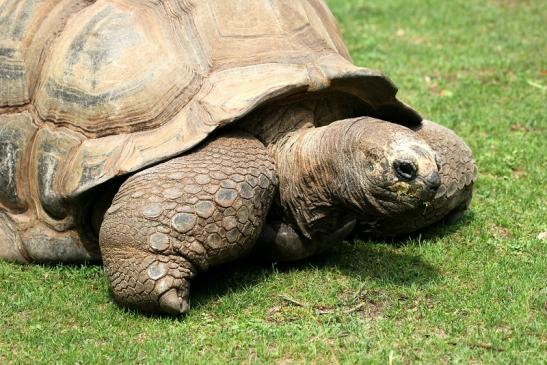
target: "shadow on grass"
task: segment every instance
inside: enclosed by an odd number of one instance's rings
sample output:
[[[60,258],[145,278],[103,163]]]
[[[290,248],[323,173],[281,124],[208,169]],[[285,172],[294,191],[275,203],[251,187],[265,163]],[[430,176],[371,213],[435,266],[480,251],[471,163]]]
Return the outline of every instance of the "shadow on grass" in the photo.
[[[399,286],[424,285],[436,279],[439,275],[438,269],[424,261],[419,255],[406,252],[403,247],[420,244],[426,240],[430,244],[434,244],[439,240],[455,234],[474,220],[474,212],[470,210],[453,222],[441,221],[412,234],[387,239],[367,237],[351,237],[353,243],[343,242],[331,251],[322,255],[305,260],[287,263],[274,263],[266,261],[258,261],[251,256],[239,261],[213,268],[208,272],[198,275],[192,284],[192,304],[194,308],[203,306],[216,298],[259,284],[276,271],[280,273],[298,271],[317,270],[333,270],[354,278]]]
[[[357,241],[353,243],[344,242],[328,253],[302,261],[285,263],[275,263],[267,261],[258,261],[250,257],[228,264],[213,268],[209,271],[198,275],[192,284],[192,307],[196,308],[206,305],[211,301],[226,294],[243,290],[248,287],[258,285],[275,272],[282,273],[313,270],[330,270],[363,280],[371,280],[383,283],[403,286],[414,285],[423,285],[437,278],[439,273],[435,268],[422,260],[420,256],[403,252],[395,246],[384,243],[377,243]]]
[[[423,240],[427,240],[430,242],[434,243],[439,240],[454,234],[459,231],[464,227],[472,223],[475,215],[473,211],[467,211],[464,215],[455,222],[449,223],[442,221],[433,224],[418,231],[394,237],[388,238],[369,236],[365,234],[361,234],[354,232],[352,235],[352,239],[358,239],[366,241],[372,240],[381,243],[391,244],[398,247],[415,244]]]
[[[192,284],[193,308],[205,305],[211,300],[231,292],[242,290],[250,286],[257,285],[268,278],[275,271],[282,272],[302,271],[320,269],[335,270],[349,276],[358,278],[362,280],[371,280],[383,283],[403,286],[416,285],[424,285],[440,276],[437,269],[423,260],[419,255],[404,252],[400,247],[419,244],[424,240],[434,244],[438,240],[456,233],[474,220],[474,211],[469,211],[456,222],[451,224],[440,222],[415,233],[388,239],[362,237],[353,239],[352,243],[344,242],[330,252],[303,261],[284,263],[275,263],[267,261],[258,261],[251,256],[235,262],[213,268],[208,272],[198,275]]]

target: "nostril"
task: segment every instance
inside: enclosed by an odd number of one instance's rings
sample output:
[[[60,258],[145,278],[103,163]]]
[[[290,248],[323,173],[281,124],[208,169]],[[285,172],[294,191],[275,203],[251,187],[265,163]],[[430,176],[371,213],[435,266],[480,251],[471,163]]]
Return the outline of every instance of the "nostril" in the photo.
[[[441,183],[440,177],[438,173],[438,172],[435,171],[428,176],[426,178],[426,182],[430,188],[435,190],[438,189]]]

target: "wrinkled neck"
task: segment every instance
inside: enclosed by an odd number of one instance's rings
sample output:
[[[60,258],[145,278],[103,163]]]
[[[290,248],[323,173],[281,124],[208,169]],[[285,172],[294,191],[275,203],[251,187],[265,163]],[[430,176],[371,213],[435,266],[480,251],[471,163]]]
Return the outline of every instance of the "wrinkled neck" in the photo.
[[[268,147],[276,162],[279,181],[279,197],[278,201],[288,222],[298,227],[304,236],[311,238],[320,234],[329,232],[356,217],[349,207],[347,199],[353,199],[351,190],[356,189],[365,182],[361,181],[356,182],[351,170],[363,168],[359,164],[359,150],[355,148],[359,134],[352,121],[348,120],[333,123],[327,126],[296,131],[287,135]]]

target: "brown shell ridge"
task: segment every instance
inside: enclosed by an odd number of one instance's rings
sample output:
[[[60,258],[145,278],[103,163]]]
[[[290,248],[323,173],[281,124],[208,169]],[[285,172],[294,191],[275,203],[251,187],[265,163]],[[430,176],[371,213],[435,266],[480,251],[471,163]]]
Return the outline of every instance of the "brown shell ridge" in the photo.
[[[211,75],[202,86],[200,90],[173,120],[153,130],[85,140],[81,145],[71,163],[67,165],[64,175],[62,196],[73,198],[90,189],[116,176],[126,174],[175,156],[197,145],[219,126],[229,124],[254,109],[261,102],[294,90],[305,91],[308,78],[306,68],[302,65],[267,64],[219,71]],[[277,87],[272,85],[258,72],[250,72],[242,69],[262,67],[278,69],[293,66],[284,75],[285,79],[277,83]],[[231,72],[249,76],[254,75],[259,78],[258,83],[262,83],[262,90],[257,89],[257,83],[251,82],[245,83],[249,88],[233,95],[229,90],[241,85],[240,79],[228,76]],[[300,68],[299,82],[294,82],[295,68]]]
[[[23,107],[28,105],[33,101],[35,87],[42,71],[42,64],[49,54],[50,44],[62,31],[67,21],[70,17],[91,4],[95,0],[84,0],[80,1],[66,0],[55,2],[51,1],[21,0],[5,0],[0,2],[0,114],[10,113],[13,107]]]
[[[50,123],[60,127],[66,127],[89,138],[99,138],[111,135],[129,134],[139,132],[155,129],[169,122],[169,120],[181,111],[174,108],[165,109],[161,110],[156,114],[151,115],[147,118],[134,123],[130,125],[128,125],[122,121],[118,124],[112,124],[107,129],[99,127],[86,128],[85,126],[77,125],[63,118],[44,115],[41,114],[40,109],[36,108],[36,112],[42,121]],[[184,108],[184,103],[180,101],[183,100],[183,94],[190,94],[195,89],[198,93],[203,81],[203,76],[194,73],[194,77],[191,83],[191,86],[183,90],[179,90],[177,94],[173,97],[176,101],[179,98],[179,104],[183,104],[180,109]],[[98,105],[101,99],[104,99],[104,96],[97,95]],[[79,92],[77,89],[72,90],[75,94]],[[162,121],[157,123],[152,122],[157,120]],[[65,91],[69,92],[72,91],[65,88]],[[131,90],[127,90],[129,95]]]
[[[322,21],[324,25],[328,27],[328,35],[333,44],[335,45],[336,49],[340,55],[350,62],[352,62],[351,56],[345,44],[337,21],[331,12],[323,1],[314,0],[312,1],[308,1],[309,6],[314,8],[315,12]]]
[[[170,121],[156,129],[132,133],[85,140],[78,149],[72,163],[66,166],[62,185],[64,189],[60,194],[68,198],[74,197],[114,177],[133,172],[183,153],[198,144],[217,128],[234,122],[272,99],[287,97],[298,93],[334,90],[354,95],[370,105],[380,115],[391,117],[386,111],[391,112],[398,119],[393,121],[410,124],[422,121],[420,116],[395,98],[397,90],[390,80],[377,71],[356,67],[340,56],[318,59],[315,67],[303,64],[270,63],[218,71],[211,74],[188,104]]]
[[[147,6],[146,2],[108,1],[99,1],[71,18],[51,47],[51,55],[44,63],[42,75],[38,83],[34,102],[41,117],[71,127],[92,138],[157,128],[171,119],[197,92],[204,76],[194,69],[195,61],[191,56],[192,44],[184,43],[172,35],[171,25],[162,13],[156,13],[156,7]]]

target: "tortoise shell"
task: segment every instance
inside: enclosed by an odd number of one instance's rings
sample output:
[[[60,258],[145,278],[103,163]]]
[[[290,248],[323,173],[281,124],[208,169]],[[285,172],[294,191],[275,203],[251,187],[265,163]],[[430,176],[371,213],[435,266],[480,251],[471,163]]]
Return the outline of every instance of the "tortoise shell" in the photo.
[[[198,144],[217,128],[230,124],[272,100],[304,93],[333,91],[358,98],[369,106],[373,113],[385,119],[409,124],[421,122],[421,116],[395,98],[397,90],[390,80],[379,72],[353,65],[334,18],[322,0],[238,0],[224,1],[202,0],[0,0],[0,205],[14,212],[24,212],[32,206],[44,208],[49,216],[60,219],[66,216],[66,202],[115,177],[129,173],[180,154]]]

